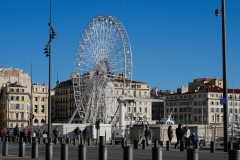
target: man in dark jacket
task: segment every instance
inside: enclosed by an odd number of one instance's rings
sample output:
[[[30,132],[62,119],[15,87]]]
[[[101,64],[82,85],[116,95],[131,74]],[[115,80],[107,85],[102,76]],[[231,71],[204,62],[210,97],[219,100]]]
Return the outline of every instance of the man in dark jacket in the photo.
[[[177,143],[176,143],[174,148],[176,149],[176,147],[179,143],[179,141],[183,140],[184,132],[182,128],[182,125],[180,124],[178,124],[178,128],[176,128],[176,131]]]
[[[84,143],[84,144],[88,141],[89,135],[89,130],[87,129],[87,125],[83,131]]]
[[[151,135],[149,130],[147,126],[144,134],[146,142],[146,145],[149,146],[148,139],[149,141],[149,138]]]

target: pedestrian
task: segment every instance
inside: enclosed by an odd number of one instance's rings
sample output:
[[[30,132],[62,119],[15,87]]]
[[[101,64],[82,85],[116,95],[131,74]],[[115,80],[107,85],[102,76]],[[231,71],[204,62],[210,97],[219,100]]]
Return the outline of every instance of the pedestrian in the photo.
[[[190,137],[191,140],[193,144],[193,149],[194,147],[194,146],[197,140],[197,136],[194,134],[196,133],[192,133]]]
[[[149,138],[151,135],[149,130],[148,127],[146,127],[144,135],[145,136],[146,144],[148,147],[149,145],[148,141],[149,139]]]
[[[81,130],[80,130],[79,126],[74,129],[75,137],[76,138],[78,138],[78,134],[79,136],[81,134]]]
[[[19,141],[20,132],[18,126],[17,124],[13,132],[14,136],[14,142],[16,139],[16,142],[20,142]]]
[[[24,129],[23,131],[25,139],[26,138],[28,137],[28,131]]]
[[[84,143],[85,144],[87,140],[88,142],[89,135],[89,131],[87,127],[87,125],[83,131]]]
[[[3,141],[4,135],[4,131],[2,129],[0,132],[1,141]]]
[[[176,149],[176,146],[178,146],[180,140],[181,142],[183,140],[184,132],[182,128],[182,125],[180,124],[178,124],[178,128],[176,128],[176,131],[177,143],[176,143],[174,148]]]
[[[185,150],[188,146],[190,149],[190,134],[191,134],[190,130],[187,125],[186,125],[184,129],[184,133],[185,145]]]
[[[43,132],[43,138],[47,138],[47,133],[46,128]]]
[[[168,130],[168,138],[170,142],[171,143],[173,135],[173,132],[172,127],[173,126],[169,125]]]
[[[54,141],[56,144],[56,142],[58,135],[58,127],[56,126],[53,131],[54,137]]]

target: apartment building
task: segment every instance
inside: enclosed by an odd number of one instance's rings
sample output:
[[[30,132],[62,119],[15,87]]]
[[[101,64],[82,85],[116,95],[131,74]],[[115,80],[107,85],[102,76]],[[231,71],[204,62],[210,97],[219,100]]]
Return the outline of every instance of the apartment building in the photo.
[[[165,113],[167,114],[172,113],[174,119],[176,123],[183,123],[188,124],[201,123],[205,124],[205,123],[209,124],[214,123],[223,123],[223,105],[220,104],[220,100],[222,99],[223,95],[223,90],[221,87],[221,80],[220,83],[210,84],[208,83],[204,83],[196,88],[198,90],[190,90],[182,92],[180,90],[176,93],[170,95],[166,95],[165,100]],[[240,105],[240,89],[228,89],[227,101],[229,110],[229,122],[235,121],[239,121]],[[208,79],[211,81],[216,81],[214,80]],[[203,80],[207,80],[204,77]],[[217,84],[220,86],[214,86]]]
[[[53,101],[52,105],[53,109],[53,122],[63,123],[67,123],[70,119],[73,114],[73,113],[76,108],[74,93],[73,82],[72,84],[73,79],[71,77],[70,80],[68,80],[61,82],[58,81],[55,88],[54,89]],[[126,113],[125,120],[134,123],[135,121],[142,120],[144,116],[148,119],[145,120],[151,120],[151,102],[133,102],[129,103],[125,103],[125,112]],[[132,81],[130,86],[128,90],[124,90],[124,94],[123,92],[122,85],[123,85],[122,80],[117,80],[113,81],[116,92],[119,96],[123,94],[129,96],[131,96],[141,98],[150,98],[150,90],[147,84],[142,82]],[[72,122],[73,123],[81,123],[80,118],[78,114],[76,114]],[[82,91],[86,88],[81,88]]]
[[[25,72],[21,69],[9,68],[4,68],[0,67],[0,84],[2,84],[0,91],[0,119],[2,120],[0,123],[0,129],[7,130],[7,128],[12,129],[17,125],[21,128],[23,128],[31,124],[34,125],[40,125],[46,122],[48,115],[46,111],[48,107],[47,102],[47,97],[48,89],[46,85],[40,86],[36,84],[31,85],[31,77]]]

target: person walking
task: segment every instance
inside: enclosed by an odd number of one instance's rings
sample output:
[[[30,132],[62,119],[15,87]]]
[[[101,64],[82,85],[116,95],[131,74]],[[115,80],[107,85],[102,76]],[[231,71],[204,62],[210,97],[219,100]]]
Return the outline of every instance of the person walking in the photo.
[[[15,143],[15,139],[18,144],[19,140],[20,132],[18,126],[17,124],[13,132],[14,136],[14,141]]]
[[[89,135],[89,131],[87,127],[87,125],[83,131],[84,143],[85,145],[86,143],[87,140],[88,142]]]
[[[168,128],[168,138],[170,142],[171,143],[173,135],[173,132],[171,124]]]
[[[145,136],[146,144],[148,147],[149,145],[148,141],[149,139],[149,138],[151,135],[149,130],[148,127],[146,127],[144,135]]]
[[[190,130],[187,125],[186,125],[184,129],[184,133],[185,145],[185,150],[188,146],[190,149],[190,134],[191,134]]]
[[[177,143],[176,143],[174,148],[176,149],[176,145],[177,147],[179,143],[179,141],[183,140],[184,132],[182,128],[182,125],[180,124],[178,124],[178,128],[176,128],[176,131]]]
[[[74,129],[75,138],[78,138],[78,135],[82,134],[81,133],[81,131],[79,127],[79,126]]]
[[[56,142],[58,135],[58,127],[56,126],[53,131],[54,137],[54,141],[56,144]]]

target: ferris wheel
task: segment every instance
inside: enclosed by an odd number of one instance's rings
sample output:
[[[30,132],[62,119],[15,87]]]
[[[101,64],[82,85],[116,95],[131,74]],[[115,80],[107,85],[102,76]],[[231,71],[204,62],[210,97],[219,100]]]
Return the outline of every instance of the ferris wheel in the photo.
[[[82,33],[78,43],[74,60],[74,66],[72,74],[73,89],[76,108],[69,122],[70,124],[77,113],[78,113],[81,123],[94,123],[99,119],[104,123],[109,123],[116,118],[118,107],[117,97],[126,93],[126,91],[130,89],[132,77],[132,55],[130,43],[126,30],[120,21],[116,18],[112,16],[102,15],[95,17],[87,24]]]

